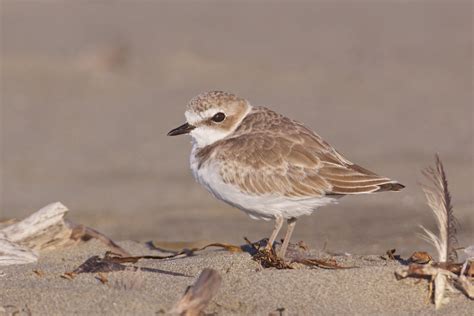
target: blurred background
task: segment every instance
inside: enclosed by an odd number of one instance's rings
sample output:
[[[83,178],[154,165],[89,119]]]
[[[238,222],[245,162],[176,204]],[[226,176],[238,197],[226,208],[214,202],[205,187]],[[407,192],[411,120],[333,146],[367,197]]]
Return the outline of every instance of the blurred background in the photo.
[[[323,208],[298,221],[293,241],[303,240],[312,247],[354,253],[382,253],[391,247],[406,252],[430,248],[416,236],[420,224],[435,230],[435,223],[419,186],[421,169],[434,163],[434,155],[437,151],[445,163],[459,223],[459,242],[463,246],[474,242],[473,178],[473,22],[471,1],[317,1],[310,2],[186,1],[14,1],[1,0],[1,193],[0,218],[21,218],[54,201],[62,201],[71,211],[69,217],[120,240],[202,240],[241,243],[244,236],[255,240],[269,236],[273,223],[252,220],[243,213],[213,198],[193,180],[189,169],[190,139],[186,137],[167,137],[165,133],[184,121],[185,104],[196,94],[215,89],[235,92],[255,105],[265,105],[302,122],[316,131],[351,160],[379,173],[396,179],[407,186],[403,192],[344,198],[340,204]]]

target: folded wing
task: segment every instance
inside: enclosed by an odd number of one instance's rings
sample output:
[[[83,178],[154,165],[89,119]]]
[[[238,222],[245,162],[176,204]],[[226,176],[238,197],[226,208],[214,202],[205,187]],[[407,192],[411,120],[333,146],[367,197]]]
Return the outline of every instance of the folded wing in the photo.
[[[386,177],[380,176],[349,161],[340,154],[319,136],[302,125],[279,115],[278,125],[272,125],[276,128],[254,129],[250,132],[246,132],[231,138],[222,140],[213,146],[203,149],[198,155],[203,163],[209,161],[208,157],[213,156],[212,160],[218,162],[222,179],[226,183],[238,186],[242,192],[258,195],[265,194],[276,194],[298,199],[328,195],[341,195],[370,193],[382,191],[400,191],[404,186]]]

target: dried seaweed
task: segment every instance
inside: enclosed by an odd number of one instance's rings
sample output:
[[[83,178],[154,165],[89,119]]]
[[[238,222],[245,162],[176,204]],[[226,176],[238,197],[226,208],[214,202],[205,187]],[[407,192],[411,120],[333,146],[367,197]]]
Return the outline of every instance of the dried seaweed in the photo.
[[[191,256],[196,252],[204,250],[211,247],[216,247],[234,253],[244,252],[243,246],[239,246],[225,243],[218,243],[216,242],[203,245],[203,242],[178,243],[168,243],[150,242],[149,245],[155,249],[165,252],[172,253],[172,255],[164,256],[160,257],[158,256],[153,256],[147,259],[164,259],[180,257]],[[173,248],[177,245],[181,246],[183,248],[179,249],[168,249],[165,247],[173,244]],[[164,244],[165,248],[161,245]]]
[[[146,259],[159,260],[183,257],[193,255],[195,251],[200,251],[212,247],[219,247],[231,252],[237,252],[242,251],[241,247],[222,243],[212,243],[202,247],[189,249],[182,249],[182,250],[170,255],[161,256],[157,255],[129,256],[130,255],[124,256],[124,251],[119,251],[119,253],[108,251],[105,254],[102,258],[98,256],[92,256],[72,271],[62,274],[61,277],[72,280],[77,274],[86,273],[104,273],[118,271],[122,271],[130,267],[125,263],[136,263],[140,260]],[[182,275],[156,269],[144,268],[143,270],[179,275]],[[84,235],[84,233],[80,233],[79,235]],[[86,228],[85,232],[89,232]],[[129,254],[126,251],[125,254]]]
[[[326,269],[345,269],[356,268],[353,266],[341,266],[333,259],[321,259],[308,257],[304,252],[308,252],[308,247],[303,242],[299,242],[291,248],[298,249],[304,251],[303,253],[299,252],[289,252],[287,256],[290,260],[286,261],[278,256],[273,248],[269,250],[265,247],[263,247],[261,242],[252,243],[248,238],[244,238],[248,244],[253,250],[252,258],[259,263],[264,268],[289,269],[295,269],[296,264],[302,264],[306,266],[313,266]]]
[[[135,271],[140,269],[144,271],[161,273],[179,276],[185,276],[185,275],[153,268],[141,268],[125,264],[128,263],[136,263],[140,260],[145,259],[166,259],[175,257],[174,255],[168,256],[147,256],[123,257],[119,254],[108,251],[102,258],[98,256],[92,256],[72,271],[61,274],[62,278],[73,280],[78,274],[85,273],[104,273],[128,270],[132,269]]]
[[[420,264],[427,264],[431,262],[432,262],[432,258],[427,252],[421,251],[416,251],[409,257],[410,262]]]
[[[116,271],[120,271],[124,270],[128,267],[122,264],[106,253],[103,259],[98,256],[94,256],[88,259],[82,264],[74,270],[72,271],[74,274],[87,273],[111,272]],[[127,262],[126,260],[122,262]]]
[[[253,255],[253,260],[257,261],[264,268],[288,269],[293,269],[292,265],[284,261],[283,259],[276,255],[275,251],[272,249],[269,250],[264,248],[263,249],[259,249],[258,252]]]
[[[80,240],[87,241],[94,238],[100,241],[110,248],[113,252],[118,253],[123,256],[130,256],[130,254],[111,239],[103,234],[89,227],[79,224],[74,224],[68,221],[68,223],[72,228],[70,239],[76,241]]]
[[[332,259],[326,259],[306,258],[305,258],[297,260],[292,262],[294,262],[301,263],[308,266],[314,266],[325,269],[347,269],[358,268],[355,266],[342,266],[338,264],[336,260]]]
[[[208,242],[204,241],[184,242],[172,242],[156,241],[152,241],[147,244],[152,248],[164,252],[178,254],[188,253],[191,254],[194,252],[206,249],[210,247],[215,247],[222,248],[227,251],[235,253],[242,252],[245,250],[240,246],[224,243]]]

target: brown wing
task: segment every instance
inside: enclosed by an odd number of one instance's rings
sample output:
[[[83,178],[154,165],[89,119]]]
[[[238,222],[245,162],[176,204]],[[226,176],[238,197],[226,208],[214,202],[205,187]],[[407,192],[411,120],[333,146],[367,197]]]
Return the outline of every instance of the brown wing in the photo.
[[[244,192],[251,194],[279,194],[289,197],[299,198],[311,196],[315,197],[330,194],[342,195],[368,193],[389,190],[400,190],[403,186],[394,181],[376,174],[350,162],[341,155],[320,137],[300,124],[264,108],[249,115],[243,122],[232,138],[225,139],[213,145],[205,147],[198,155],[203,163],[211,156],[220,162],[220,171],[224,182],[238,186]]]
[[[329,182],[332,186],[331,190],[326,194],[357,194],[370,193],[384,191],[398,191],[405,187],[404,186],[393,180],[376,174],[361,167],[355,164],[351,164],[343,166],[326,165],[321,169],[319,174]]]

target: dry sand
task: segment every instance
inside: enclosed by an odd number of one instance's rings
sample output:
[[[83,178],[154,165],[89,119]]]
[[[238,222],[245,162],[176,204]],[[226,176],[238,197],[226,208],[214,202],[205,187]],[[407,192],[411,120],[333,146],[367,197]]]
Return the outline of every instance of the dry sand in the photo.
[[[165,137],[166,132],[182,122],[185,103],[197,93],[213,89],[231,90],[259,105],[267,105],[312,127],[353,162],[400,181],[408,187],[400,193],[347,198],[297,222],[294,240],[302,240],[317,250],[326,243],[330,251],[380,255],[392,247],[407,255],[416,250],[432,250],[416,236],[420,223],[433,230],[436,225],[418,185],[420,169],[432,163],[434,152],[439,152],[446,166],[459,224],[460,245],[474,244],[473,190],[474,169],[473,158],[472,1],[334,1],[288,3],[210,2],[174,4],[166,1],[26,2],[2,0],[1,4],[1,109],[0,218],[21,218],[58,199],[67,205],[75,222],[90,226],[119,240],[212,240],[239,243],[244,235],[255,241],[270,234],[272,223],[251,220],[240,212],[215,200],[193,181],[188,167],[189,139]],[[0,278],[0,305],[28,306],[34,314],[155,313],[172,305],[205,266],[219,270],[224,278],[224,286],[206,311],[227,314],[257,313],[265,315],[283,306],[291,314],[435,314],[433,306],[426,303],[426,282],[396,281],[392,274],[397,265],[369,257],[354,260],[362,268],[344,271],[310,270],[286,271],[267,270],[256,272],[257,265],[248,256],[209,251],[192,258],[159,262],[145,261],[140,265],[186,276],[147,271],[142,285],[134,290],[118,290],[101,284],[91,275],[82,275],[72,282],[57,277],[92,255],[104,252],[94,243],[76,249],[43,256],[38,264],[1,268],[6,275]],[[474,309],[473,303],[458,297],[438,313],[462,315]],[[142,244],[129,242],[123,244],[137,254],[147,251]],[[47,275],[39,279],[31,270],[42,269]],[[119,272],[109,278],[120,278]]]
[[[58,252],[52,252],[43,256],[38,263],[18,266],[1,267],[0,306],[12,305],[20,309],[29,309],[33,315],[64,315],[69,314],[89,315],[104,314],[127,315],[155,315],[169,310],[204,268],[216,269],[223,278],[222,287],[206,309],[206,313],[267,315],[284,307],[283,315],[410,315],[472,315],[474,303],[459,294],[450,296],[450,303],[438,311],[427,300],[427,281],[417,283],[412,279],[397,281],[394,276],[395,269],[400,266],[397,262],[381,260],[379,256],[350,256],[336,257],[341,264],[358,266],[359,268],[344,270],[326,270],[318,268],[291,270],[262,269],[247,253],[238,254],[209,250],[190,257],[160,261],[144,259],[135,265],[146,269],[137,275],[132,272],[115,272],[108,274],[109,284],[103,284],[96,278],[96,274],[81,274],[71,281],[60,277],[64,272],[72,270],[92,255],[102,255],[106,249],[95,241],[79,247]],[[136,242],[121,242],[122,246],[136,255],[157,253]],[[32,270],[40,270],[45,274],[39,278]],[[16,308],[8,306],[10,313]],[[129,287],[124,290],[123,283]]]

